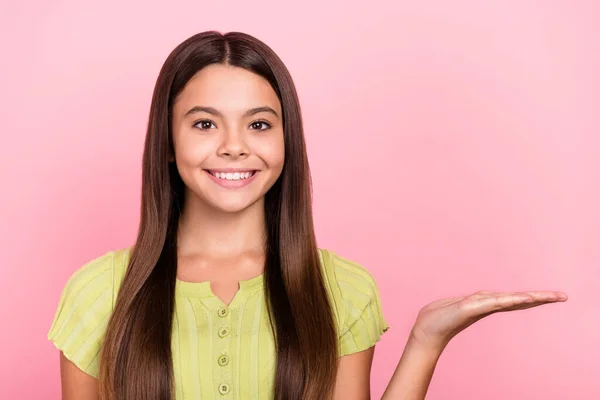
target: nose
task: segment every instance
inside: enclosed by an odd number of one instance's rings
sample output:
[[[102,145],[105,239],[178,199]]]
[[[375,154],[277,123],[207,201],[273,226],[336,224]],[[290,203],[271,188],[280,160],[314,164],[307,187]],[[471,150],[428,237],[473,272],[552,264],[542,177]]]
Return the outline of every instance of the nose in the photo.
[[[231,129],[224,133],[224,137],[220,147],[218,151],[219,155],[223,157],[227,157],[235,159],[249,155],[249,149],[245,139],[243,133],[238,131],[234,129]]]

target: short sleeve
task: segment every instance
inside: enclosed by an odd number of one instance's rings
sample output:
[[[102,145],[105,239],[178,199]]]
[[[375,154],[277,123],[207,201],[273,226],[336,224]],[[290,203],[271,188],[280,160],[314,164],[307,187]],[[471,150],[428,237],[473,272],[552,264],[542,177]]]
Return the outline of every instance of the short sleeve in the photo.
[[[386,320],[383,314],[379,291],[375,280],[371,273],[364,267],[354,262],[344,258],[330,251],[322,250],[323,259],[327,277],[326,281],[333,301],[334,310],[338,321],[338,347],[340,356],[351,354],[365,350],[375,345],[389,328]]]
[[[64,355],[84,372],[94,377],[98,377],[99,360],[101,345],[112,310],[115,295],[114,290],[114,252],[109,252],[89,262],[81,267],[71,275],[63,289],[55,315],[47,336]]]

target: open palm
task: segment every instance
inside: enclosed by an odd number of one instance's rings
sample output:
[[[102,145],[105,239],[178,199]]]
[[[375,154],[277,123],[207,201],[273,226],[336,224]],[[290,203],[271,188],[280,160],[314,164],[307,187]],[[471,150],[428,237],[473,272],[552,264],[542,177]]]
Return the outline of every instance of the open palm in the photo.
[[[429,346],[444,348],[454,336],[474,323],[485,317],[494,313],[527,309],[550,303],[563,302],[567,300],[567,295],[562,292],[553,291],[509,292],[504,293],[485,291],[480,291],[467,296],[443,299],[432,302],[421,309],[411,334],[419,343]]]

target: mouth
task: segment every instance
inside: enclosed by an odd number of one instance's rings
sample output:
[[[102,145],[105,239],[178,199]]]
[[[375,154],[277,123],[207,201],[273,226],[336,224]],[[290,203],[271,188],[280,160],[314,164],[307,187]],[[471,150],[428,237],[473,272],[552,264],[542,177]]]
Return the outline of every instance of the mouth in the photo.
[[[204,170],[209,174],[214,177],[220,180],[227,181],[243,181],[252,178],[259,170],[241,170],[231,171],[209,170]]]

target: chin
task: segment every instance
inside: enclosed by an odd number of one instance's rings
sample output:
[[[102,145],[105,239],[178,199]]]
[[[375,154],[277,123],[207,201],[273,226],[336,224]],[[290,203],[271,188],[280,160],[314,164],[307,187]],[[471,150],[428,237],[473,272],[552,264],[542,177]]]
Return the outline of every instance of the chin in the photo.
[[[245,201],[242,199],[237,200],[229,199],[229,201],[214,201],[209,203],[214,209],[224,213],[238,213],[246,210],[253,206],[256,206],[257,200],[248,201],[248,200]]]

